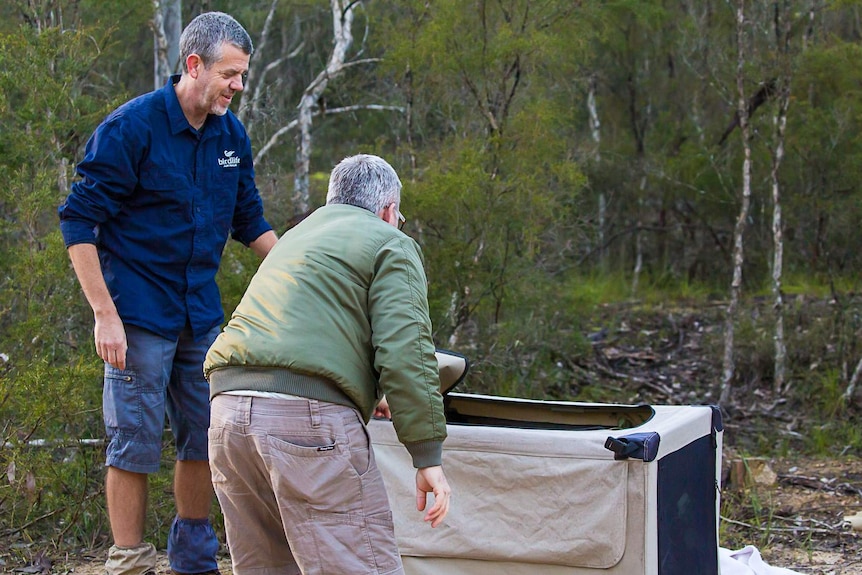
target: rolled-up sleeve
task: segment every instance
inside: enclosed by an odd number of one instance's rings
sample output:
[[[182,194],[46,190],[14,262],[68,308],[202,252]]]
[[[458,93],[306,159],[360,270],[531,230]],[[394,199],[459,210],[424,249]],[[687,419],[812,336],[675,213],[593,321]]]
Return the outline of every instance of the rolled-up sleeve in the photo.
[[[122,207],[123,199],[133,191],[137,183],[135,163],[132,159],[136,146],[131,143],[128,134],[124,135],[118,123],[108,121],[99,126],[87,143],[85,157],[76,168],[81,180],[72,184],[70,193],[58,210],[61,231],[66,247],[83,243],[96,244],[98,226],[116,215]]]

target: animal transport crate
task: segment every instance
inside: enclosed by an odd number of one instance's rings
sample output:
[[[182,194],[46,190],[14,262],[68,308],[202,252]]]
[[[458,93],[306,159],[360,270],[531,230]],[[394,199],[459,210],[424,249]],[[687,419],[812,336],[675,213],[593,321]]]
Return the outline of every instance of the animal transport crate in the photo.
[[[388,490],[400,550],[407,575],[642,575],[717,575],[719,571],[718,537],[722,428],[720,412],[715,406],[626,405],[531,400],[452,392],[451,387],[462,379],[469,365],[465,357],[438,350],[448,429],[442,464],[453,491],[452,508],[444,523],[433,530],[415,508],[415,471],[389,420],[373,420],[368,424],[374,452]]]

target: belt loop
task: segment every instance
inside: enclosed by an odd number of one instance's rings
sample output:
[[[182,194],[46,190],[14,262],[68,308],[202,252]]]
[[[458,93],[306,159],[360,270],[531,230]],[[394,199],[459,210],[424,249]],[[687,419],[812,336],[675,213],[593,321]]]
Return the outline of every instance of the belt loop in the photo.
[[[237,425],[246,426],[250,425],[252,404],[253,397],[249,396],[238,396],[237,413]]]
[[[308,401],[310,413],[312,428],[319,428],[321,424],[321,420],[320,411],[319,401],[315,399],[309,399]]]

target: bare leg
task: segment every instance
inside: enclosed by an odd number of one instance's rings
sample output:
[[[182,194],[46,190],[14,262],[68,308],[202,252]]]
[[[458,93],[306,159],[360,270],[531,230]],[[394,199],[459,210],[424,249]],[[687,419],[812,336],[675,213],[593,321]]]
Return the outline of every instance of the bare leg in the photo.
[[[143,533],[146,515],[148,484],[148,475],[126,471],[115,467],[108,467],[106,479],[106,496],[110,523],[115,545],[119,547],[129,548],[141,545],[143,541]]]
[[[174,473],[174,491],[178,517],[185,519],[204,519],[209,517],[214,496],[209,465],[208,461],[177,461]]]

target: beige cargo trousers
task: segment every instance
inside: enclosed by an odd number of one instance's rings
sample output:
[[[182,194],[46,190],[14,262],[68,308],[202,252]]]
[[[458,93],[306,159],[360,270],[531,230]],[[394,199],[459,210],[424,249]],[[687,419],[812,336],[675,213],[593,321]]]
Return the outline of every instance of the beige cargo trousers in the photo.
[[[289,396],[265,397],[250,395],[219,394],[212,399],[209,435],[209,455],[214,488],[224,514],[227,542],[235,575],[265,575],[404,574],[395,538],[393,520],[382,477],[377,467],[365,424],[355,409],[331,403]]]

